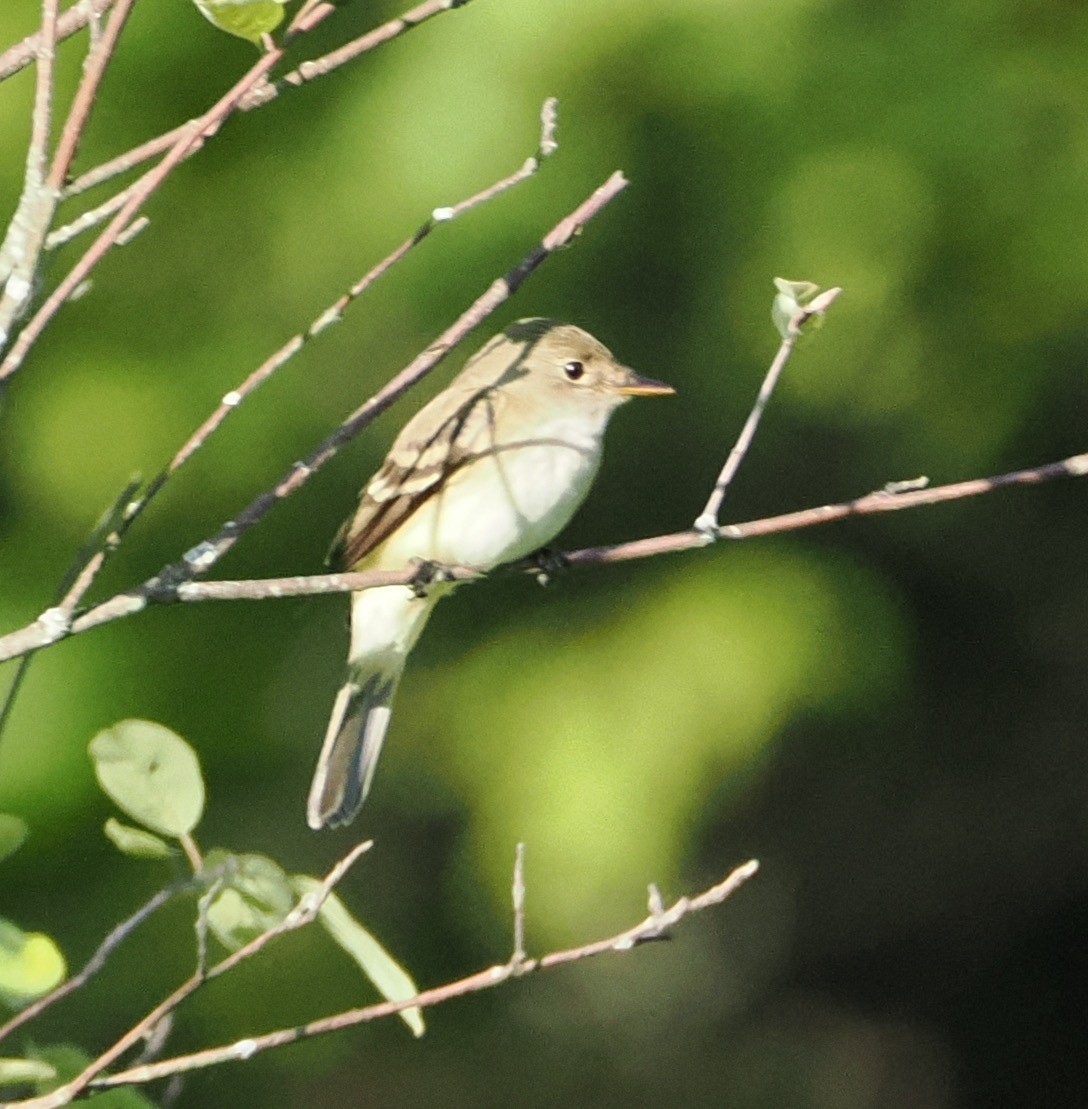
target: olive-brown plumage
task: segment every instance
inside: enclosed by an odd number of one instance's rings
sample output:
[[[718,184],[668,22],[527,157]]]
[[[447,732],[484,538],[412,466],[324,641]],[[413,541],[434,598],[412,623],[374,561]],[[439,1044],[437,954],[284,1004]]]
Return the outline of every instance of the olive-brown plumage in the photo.
[[[581,328],[544,318],[515,322],[484,345],[449,386],[406,423],[381,467],[363,490],[358,507],[338,533],[330,559],[338,569],[401,569],[418,560],[488,569],[543,547],[564,527],[586,495],[599,466],[603,432],[612,413],[632,395],[667,395],[673,388],[640,376],[616,361],[608,349]],[[393,698],[408,655],[436,602],[454,587],[444,582],[419,598],[408,585],[387,586],[353,593],[348,676],[336,699],[310,793],[307,816],[311,828],[349,823],[366,797],[389,720]]]

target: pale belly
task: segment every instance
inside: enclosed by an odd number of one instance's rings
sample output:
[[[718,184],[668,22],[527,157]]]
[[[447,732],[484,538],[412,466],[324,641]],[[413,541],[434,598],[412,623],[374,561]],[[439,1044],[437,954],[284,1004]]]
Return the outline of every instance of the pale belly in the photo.
[[[593,447],[553,442],[522,446],[477,460],[459,472],[446,490],[428,499],[381,547],[378,562],[384,568],[404,566],[417,559],[489,569],[501,563],[515,560],[549,543],[567,523],[585,498],[599,465],[600,451]]]

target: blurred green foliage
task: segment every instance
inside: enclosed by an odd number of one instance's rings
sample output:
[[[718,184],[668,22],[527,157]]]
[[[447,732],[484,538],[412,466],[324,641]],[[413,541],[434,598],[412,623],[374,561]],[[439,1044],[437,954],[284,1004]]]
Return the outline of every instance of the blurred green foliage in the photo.
[[[1078,1105],[1088,1077],[1085,1007],[1088,583],[1083,567],[1085,488],[1072,482],[622,567],[571,572],[544,593],[525,580],[463,588],[432,623],[405,679],[373,796],[350,832],[315,837],[302,820],[306,785],[343,661],[346,607],[341,598],[163,609],[95,631],[37,657],[0,748],[0,808],[26,819],[32,836],[5,864],[0,913],[57,937],[74,966],[155,887],[98,834],[107,813],[83,753],[89,736],[123,716],[156,718],[193,741],[207,770],[209,839],[249,843],[295,870],[323,871],[358,835],[378,841],[343,892],[426,985],[507,957],[513,843],[526,839],[530,954],[630,925],[641,914],[644,883],[686,893],[754,854],[764,868],[733,902],[647,950],[510,987],[433,1014],[427,1039],[407,1047],[401,1028],[365,1028],[189,1082],[178,1104],[719,1105],[827,1108]],[[583,324],[635,367],[678,386],[674,402],[628,408],[613,426],[598,487],[562,542],[601,542],[686,527],[697,514],[778,342],[768,315],[775,275],[845,287],[823,330],[801,344],[725,509],[733,520],[849,497],[922,472],[939,482],[1035,464],[1084,450],[1088,191],[1088,9],[1067,0],[852,2],[475,0],[340,71],[233,122],[150,203],[151,227],[96,271],[92,292],[66,308],[8,392],[0,419],[0,627],[17,628],[46,607],[75,550],[134,470],[154,474],[224,393],[428,216],[516,167],[534,148],[542,99],[560,97],[560,150],[529,183],[436,233],[243,407],[170,486],[101,578],[99,596],[142,579],[216,529],[397,369],[615,167],[633,185],[486,326],[541,313]],[[188,4],[137,4],[76,167],[79,172],[201,110],[253,61],[253,46],[218,33]],[[222,576],[310,573],[401,421],[454,372],[452,364],[388,414],[236,548]],[[359,1003],[358,991],[321,944],[305,945],[197,998],[180,1019],[171,1049],[217,1043]],[[68,1002],[34,1036],[93,1045],[132,1023],[133,997],[169,988],[192,964],[169,919],[119,954],[112,987]],[[10,213],[18,195],[34,74],[0,84],[0,208]],[[316,37],[327,47],[399,12],[386,0],[343,4]],[[34,29],[36,4],[0,8],[0,43]],[[79,39],[63,50],[62,91],[79,79]],[[52,279],[74,260],[83,240],[61,250]]]

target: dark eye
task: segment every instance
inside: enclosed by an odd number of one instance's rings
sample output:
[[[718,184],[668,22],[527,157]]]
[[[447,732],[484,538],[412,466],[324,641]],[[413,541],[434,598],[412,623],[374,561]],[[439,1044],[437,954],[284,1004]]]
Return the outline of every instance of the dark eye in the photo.
[[[579,380],[584,374],[584,367],[582,362],[577,360],[572,360],[565,363],[563,367],[564,372],[568,380],[575,381]]]

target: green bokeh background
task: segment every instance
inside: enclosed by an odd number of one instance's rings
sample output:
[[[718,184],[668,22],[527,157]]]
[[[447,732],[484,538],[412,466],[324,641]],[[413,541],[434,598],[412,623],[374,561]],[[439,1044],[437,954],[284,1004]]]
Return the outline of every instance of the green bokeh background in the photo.
[[[344,899],[426,986],[506,958],[513,845],[527,841],[528,943],[535,954],[633,924],[652,880],[670,897],[704,887],[752,855],[764,869],[731,903],[684,925],[672,940],[434,1009],[420,1043],[392,1020],[190,1078],[177,1105],[719,1106],[851,1109],[1081,1105],[1088,1076],[1088,592],[1084,483],[1069,482],[635,564],[569,573],[545,591],[523,579],[466,588],[441,608],[411,662],[372,799],[349,832],[314,836],[303,824],[303,800],[346,647],[343,598],[163,608],[63,643],[37,658],[0,747],[0,807],[28,820],[32,838],[3,868],[0,914],[57,937],[74,967],[170,873],[117,855],[100,832],[111,807],[94,785],[86,741],[122,716],[152,717],[185,734],[200,752],[210,791],[200,843],[270,853],[291,871],[322,872],[360,836],[378,843],[340,890]],[[922,472],[938,483],[1051,461],[1087,448],[1088,9],[1068,1],[700,0],[475,0],[327,78],[234,121],[147,206],[152,226],[98,269],[91,293],[65,309],[16,380],[0,414],[0,628],[18,628],[41,611],[96,517],[136,470],[153,474],[224,394],[427,216],[515,168],[534,148],[542,99],[560,97],[560,150],[532,181],[436,233],[244,406],[166,490],[98,583],[98,596],[139,581],[215,530],[401,366],[615,167],[633,185],[485,327],[543,313],[585,325],[637,369],[677,385],[675,400],[633,403],[615,419],[601,479],[562,543],[602,543],[685,527],[697,514],[778,341],[768,319],[774,275],[845,287],[823,331],[801,345],[725,509],[732,521],[850,497]],[[187,2],[138,3],[76,167],[80,171],[202,110],[253,60],[252,46],[216,32]],[[372,995],[342,954],[317,933],[289,939],[184,1008],[170,1051],[228,1041],[367,1001]],[[250,534],[218,568],[223,577],[316,572],[334,531],[401,421],[455,372],[459,354]],[[35,1039],[103,1047],[192,967],[190,905],[148,925],[96,984],[34,1027]],[[18,195],[34,76],[27,70],[0,86],[0,206],[9,214]],[[387,1],[345,4],[315,37],[328,47],[399,12]],[[33,29],[38,5],[22,0],[0,8],[0,43]],[[63,89],[78,80],[78,39],[63,50]],[[54,280],[84,242],[60,252]]]

